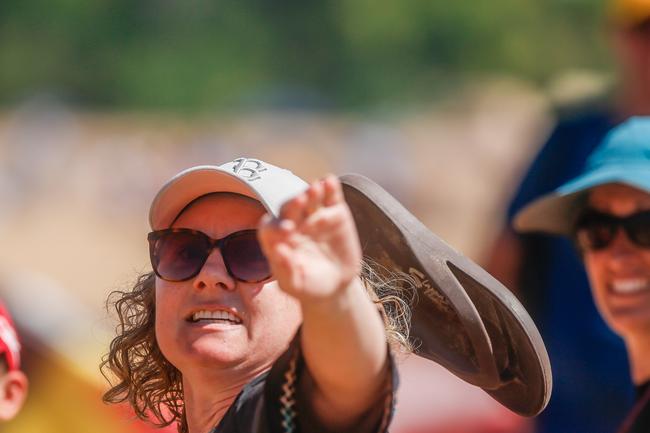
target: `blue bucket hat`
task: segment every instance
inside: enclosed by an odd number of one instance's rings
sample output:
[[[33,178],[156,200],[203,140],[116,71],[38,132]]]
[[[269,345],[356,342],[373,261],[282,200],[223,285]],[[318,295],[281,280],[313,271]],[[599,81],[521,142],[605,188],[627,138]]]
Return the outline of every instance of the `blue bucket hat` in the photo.
[[[596,186],[615,183],[628,185],[650,193],[650,117],[633,117],[609,132],[602,142],[590,155],[581,174],[550,193],[541,197],[527,205],[517,213],[514,219],[514,228],[521,232],[535,231],[566,235],[571,235],[579,212],[585,205],[588,191]]]

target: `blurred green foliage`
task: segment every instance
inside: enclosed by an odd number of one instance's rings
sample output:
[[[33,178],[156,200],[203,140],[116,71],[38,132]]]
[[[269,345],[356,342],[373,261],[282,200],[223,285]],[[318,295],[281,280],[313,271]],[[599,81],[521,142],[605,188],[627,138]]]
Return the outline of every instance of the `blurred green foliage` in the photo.
[[[0,0],[0,103],[6,106],[37,94],[52,94],[78,105],[103,108],[195,110],[227,110],[263,104],[280,106],[355,109],[379,104],[426,100],[463,82],[488,74],[513,74],[541,83],[565,68],[604,69],[607,63],[602,22],[602,0],[483,0],[461,1],[423,0],[77,0]]]

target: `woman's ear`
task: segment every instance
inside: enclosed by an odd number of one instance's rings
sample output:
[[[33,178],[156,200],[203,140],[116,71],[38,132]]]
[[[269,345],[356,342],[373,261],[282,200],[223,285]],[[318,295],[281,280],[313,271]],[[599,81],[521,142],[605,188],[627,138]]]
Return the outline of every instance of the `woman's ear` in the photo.
[[[14,370],[5,373],[0,379],[0,422],[7,421],[15,417],[22,407],[27,395],[28,387],[28,382],[27,378],[23,372],[18,370]]]

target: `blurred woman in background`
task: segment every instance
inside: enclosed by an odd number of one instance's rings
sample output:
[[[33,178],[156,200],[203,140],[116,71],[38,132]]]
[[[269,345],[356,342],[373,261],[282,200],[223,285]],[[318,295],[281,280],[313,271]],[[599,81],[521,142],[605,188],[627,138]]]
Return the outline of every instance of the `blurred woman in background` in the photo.
[[[565,235],[573,238],[582,257],[590,282],[593,298],[600,313],[611,328],[624,339],[630,361],[631,377],[637,388],[637,402],[621,425],[620,433],[640,433],[650,431],[650,117],[635,117],[611,131],[590,156],[582,173],[555,190],[524,207],[515,218],[515,228],[521,231],[538,231]]]

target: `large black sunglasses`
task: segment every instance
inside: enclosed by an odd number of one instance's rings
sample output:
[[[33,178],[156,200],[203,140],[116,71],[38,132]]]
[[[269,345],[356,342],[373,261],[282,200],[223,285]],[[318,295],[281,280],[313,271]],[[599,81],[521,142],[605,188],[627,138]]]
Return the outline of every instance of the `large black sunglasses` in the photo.
[[[587,210],[577,221],[574,232],[575,240],[578,246],[582,250],[600,250],[608,247],[612,242],[621,227],[630,241],[639,247],[644,248],[650,248],[650,211],[644,211],[632,214],[625,217],[621,217],[593,210]]]
[[[198,274],[214,248],[220,249],[227,272],[234,278],[240,281],[251,283],[256,283],[268,279],[271,275],[269,264],[263,253],[257,237],[257,230],[246,230],[234,232],[221,239],[213,239],[200,231],[181,228],[174,228],[150,232],[148,236],[151,264],[156,275],[165,280],[175,282],[189,280]]]

